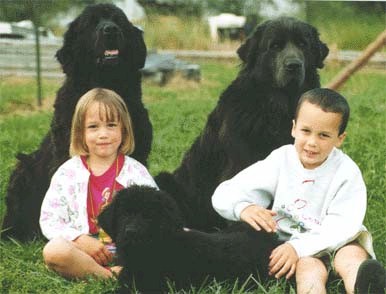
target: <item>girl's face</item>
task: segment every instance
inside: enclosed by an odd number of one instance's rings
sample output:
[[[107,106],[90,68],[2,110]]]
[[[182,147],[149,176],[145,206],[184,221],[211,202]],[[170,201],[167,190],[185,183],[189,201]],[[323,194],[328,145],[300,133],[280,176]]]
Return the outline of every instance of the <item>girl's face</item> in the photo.
[[[84,138],[89,151],[90,158],[101,160],[113,161],[116,157],[122,141],[122,127],[120,122],[116,121],[107,121],[107,116],[104,107],[100,107],[100,103],[93,102],[87,110],[85,115]]]
[[[345,133],[339,135],[339,129],[342,117],[340,113],[326,112],[319,107],[306,101],[301,106],[298,115],[297,120],[293,122],[292,135],[295,140],[294,144],[300,160],[303,166],[307,169],[313,169],[321,165],[327,158],[334,147],[339,147],[342,143],[345,137]]]

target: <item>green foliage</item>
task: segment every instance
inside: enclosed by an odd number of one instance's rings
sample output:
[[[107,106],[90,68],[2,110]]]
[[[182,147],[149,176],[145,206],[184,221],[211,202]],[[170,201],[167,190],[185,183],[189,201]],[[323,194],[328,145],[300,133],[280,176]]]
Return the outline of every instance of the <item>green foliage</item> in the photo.
[[[150,161],[150,172],[155,175],[164,170],[173,170],[180,162],[183,155],[205,124],[207,116],[216,104],[219,96],[234,78],[238,70],[236,61],[225,63],[209,61],[201,61],[202,71],[202,82],[198,84],[177,79],[163,87],[158,87],[146,81],[143,86],[144,100],[149,112],[154,128],[154,139]],[[386,187],[385,173],[386,135],[384,131],[386,104],[384,97],[386,90],[385,81],[386,72],[364,69],[351,78],[340,91],[349,100],[352,114],[347,130],[348,136],[342,148],[361,168],[368,190],[368,208],[365,224],[372,233],[377,257],[382,263],[386,265],[386,237],[384,228],[386,221],[386,199],[385,195]],[[41,251],[44,243],[38,240],[24,245],[9,241],[0,243],[1,260],[0,265],[0,285],[3,293],[105,293],[117,286],[115,281],[68,281],[47,270],[42,262]],[[48,129],[52,111],[40,111],[15,115],[14,108],[0,113],[0,177],[1,181],[0,186],[0,216],[4,214],[4,196],[9,176],[16,161],[14,155],[18,152],[30,152],[36,149]],[[243,293],[247,291],[242,283],[233,284],[213,282],[202,287],[193,288],[186,292],[202,294],[211,293]],[[252,293],[295,293],[293,285],[281,280],[262,285],[255,281],[257,289]],[[0,91],[11,97],[19,95],[21,97],[34,91],[30,82],[20,82],[18,87],[6,80],[0,84]],[[326,84],[340,69],[328,66],[321,71],[322,84]],[[342,293],[342,284],[338,280],[329,284],[328,293]],[[51,85],[45,81],[45,93]],[[16,94],[21,88],[26,88],[22,94]],[[2,99],[0,99],[0,108],[4,109]],[[171,288],[171,293],[178,293]]]
[[[200,0],[163,0],[159,1],[155,0],[138,0],[138,3],[142,5],[146,10],[147,12],[151,11],[151,12],[163,15],[178,15],[182,17],[189,16],[201,16],[203,12],[204,3]]]
[[[175,16],[168,16],[157,14],[148,14],[146,21],[141,21],[140,24],[144,29],[144,36],[148,49],[177,49],[181,48],[198,49],[207,49],[211,46],[211,41],[209,38],[209,30],[207,24],[202,22],[198,17],[190,16],[181,17]]]
[[[322,38],[326,42],[331,46],[335,45],[340,49],[363,50],[385,29],[385,14],[386,2],[381,3],[377,2],[367,2],[367,3],[343,1],[307,1],[307,20],[318,28]]]
[[[47,21],[53,16],[60,12],[66,11],[71,8],[75,6],[84,6],[100,2],[112,2],[112,0],[59,0],[61,1],[53,0],[2,0],[0,8],[0,21],[6,21],[15,22],[27,19],[31,20],[35,23],[42,25]]]
[[[385,28],[385,10],[376,10],[371,8],[378,7],[379,3],[369,2],[363,11],[355,7],[352,2],[340,1],[307,1],[306,12],[306,21],[312,24],[317,28],[321,35],[322,40],[328,44],[331,48],[357,50],[364,50]],[[147,10],[147,19],[139,23],[144,28],[146,44],[150,49],[186,49],[191,50],[196,49],[200,50],[213,49],[229,49],[233,50],[238,47],[240,42],[233,42],[216,44],[211,41],[209,34],[209,30],[207,19],[193,16],[162,15],[156,10]],[[256,5],[261,5],[259,1]],[[263,19],[258,18],[259,22]],[[250,9],[244,13],[250,12]]]

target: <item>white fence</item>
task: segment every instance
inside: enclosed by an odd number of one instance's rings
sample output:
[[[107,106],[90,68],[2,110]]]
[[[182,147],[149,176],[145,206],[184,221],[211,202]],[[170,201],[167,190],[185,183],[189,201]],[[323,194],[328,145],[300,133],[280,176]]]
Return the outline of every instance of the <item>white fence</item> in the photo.
[[[10,40],[0,39],[0,75],[34,76],[36,73],[35,42],[32,40]],[[60,40],[55,42],[49,42],[42,43],[40,48],[41,54],[41,71],[43,77],[62,77],[63,75],[59,62],[55,58],[56,51],[61,47],[62,43]]]
[[[33,76],[36,74],[35,70],[36,66],[35,53],[35,44],[33,40],[20,40],[0,39],[0,76],[8,75],[27,76]],[[64,77],[59,63],[55,57],[56,52],[62,45],[62,41],[54,41],[52,42],[45,42],[41,44],[41,71],[43,77],[51,78]],[[159,50],[158,53],[164,53],[173,54],[177,57],[202,58],[209,58],[232,59],[237,58],[236,52],[222,51],[209,51],[171,50]],[[361,53],[354,51],[336,51],[328,56],[327,61],[334,61],[346,63],[355,59]],[[386,52],[374,54],[368,65],[370,65],[386,69]]]

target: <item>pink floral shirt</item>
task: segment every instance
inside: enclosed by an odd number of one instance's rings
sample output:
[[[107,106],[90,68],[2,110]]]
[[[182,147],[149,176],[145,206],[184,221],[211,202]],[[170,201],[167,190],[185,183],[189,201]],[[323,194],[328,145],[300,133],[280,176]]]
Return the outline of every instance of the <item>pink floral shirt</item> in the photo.
[[[50,186],[44,198],[41,209],[40,220],[40,225],[43,235],[50,240],[57,237],[62,237],[68,240],[74,240],[80,235],[89,233],[89,228],[87,214],[87,198],[88,182],[90,174],[82,162],[80,156],[75,156],[67,161],[58,168],[51,180]],[[125,187],[133,185],[143,185],[158,188],[154,180],[145,167],[140,163],[131,157],[125,156],[124,164],[116,180],[120,184]]]

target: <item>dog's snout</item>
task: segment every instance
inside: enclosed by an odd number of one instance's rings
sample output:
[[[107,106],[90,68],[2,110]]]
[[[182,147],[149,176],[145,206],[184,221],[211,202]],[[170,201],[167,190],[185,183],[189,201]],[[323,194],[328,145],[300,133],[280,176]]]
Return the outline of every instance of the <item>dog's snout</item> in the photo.
[[[108,34],[115,34],[119,32],[119,27],[112,23],[106,23],[103,27],[103,33]]]
[[[302,66],[302,62],[298,59],[290,59],[285,62],[285,67],[287,71],[295,71],[299,70]]]

